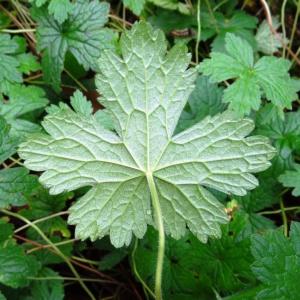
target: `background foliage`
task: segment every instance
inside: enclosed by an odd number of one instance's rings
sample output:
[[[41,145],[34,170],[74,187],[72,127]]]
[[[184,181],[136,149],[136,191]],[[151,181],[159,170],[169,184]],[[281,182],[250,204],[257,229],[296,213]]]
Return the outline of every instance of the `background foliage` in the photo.
[[[114,1],[82,0],[11,0],[0,2],[0,273],[0,300],[75,299],[147,299],[152,298],[157,250],[157,233],[151,226],[142,240],[133,240],[129,246],[114,249],[107,237],[94,242],[77,240],[74,236],[74,227],[67,224],[68,208],[88,190],[84,188],[53,196],[38,182],[39,172],[29,172],[18,155],[17,148],[29,135],[44,132],[40,124],[46,112],[51,113],[58,102],[78,104],[82,92],[92,105],[84,108],[86,113],[95,112],[97,120],[108,129],[113,129],[113,124],[105,109],[98,104],[94,78],[98,71],[97,62],[104,48],[120,53],[119,35],[137,20],[141,19],[164,31],[170,46],[184,43],[192,54],[192,64],[198,71],[196,85],[180,118],[176,131],[180,132],[208,116],[230,109],[239,116],[247,116],[255,121],[255,133],[269,137],[277,151],[270,168],[257,176],[260,185],[243,197],[235,197],[211,190],[226,207],[231,222],[222,226],[222,238],[216,239],[210,238],[205,245],[188,233],[180,240],[167,239],[163,276],[164,299],[297,299],[300,289],[297,279],[300,273],[300,227],[299,223],[300,167],[300,114],[299,110],[300,70],[300,30],[299,25],[300,1],[245,1],[229,0],[225,1],[133,0]]]

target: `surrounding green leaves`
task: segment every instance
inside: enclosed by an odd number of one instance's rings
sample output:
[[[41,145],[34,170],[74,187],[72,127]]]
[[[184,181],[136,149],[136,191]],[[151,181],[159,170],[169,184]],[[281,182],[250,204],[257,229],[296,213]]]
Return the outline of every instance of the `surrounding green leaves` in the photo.
[[[208,75],[213,82],[219,82],[231,79],[236,79],[235,82],[225,89],[224,94],[223,101],[229,103],[229,107],[240,115],[249,114],[251,109],[258,110],[261,104],[261,99],[264,92],[265,97],[281,110],[285,108],[291,108],[291,104],[293,100],[297,99],[296,91],[298,90],[289,75],[288,72],[290,65],[288,61],[281,58],[271,57],[263,57],[254,64],[254,55],[251,46],[244,40],[232,34],[227,34],[225,40],[226,54],[218,52],[211,52],[211,59],[205,59],[200,66],[200,70],[204,75]]]
[[[288,1],[284,7],[273,1],[267,2],[273,15],[278,14],[285,26],[281,29],[277,18],[272,15],[272,25],[278,33],[274,35],[257,1],[118,0],[41,0],[19,1],[13,0],[0,4],[0,296],[0,300],[55,300],[85,298],[151,299],[155,289],[158,237],[156,230],[157,213],[162,215],[166,237],[166,250],[163,269],[163,299],[209,300],[298,299],[299,251],[299,230],[300,161],[299,98],[296,92],[300,89],[298,52],[299,42],[297,1]],[[205,72],[196,79],[195,62],[204,60]],[[158,192],[156,211],[150,192]],[[271,167],[266,170],[275,151],[268,143],[268,138],[276,149]],[[145,21],[164,31],[166,35],[152,29]],[[26,140],[21,146],[20,158],[16,152],[18,145]],[[248,113],[251,120],[237,118]],[[92,237],[92,242],[78,240]],[[255,126],[254,136],[248,136]],[[36,182],[38,177],[45,187]],[[223,112],[228,108],[235,113]],[[140,18],[143,22],[134,24]]]

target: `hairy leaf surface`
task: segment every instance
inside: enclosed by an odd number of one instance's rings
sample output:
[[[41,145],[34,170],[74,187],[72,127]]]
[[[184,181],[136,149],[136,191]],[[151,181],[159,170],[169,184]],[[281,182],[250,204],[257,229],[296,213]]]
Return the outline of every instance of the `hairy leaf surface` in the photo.
[[[37,134],[21,145],[19,153],[25,160],[25,165],[32,170],[45,171],[39,180],[55,194],[85,186],[92,187],[71,209],[70,224],[76,224],[76,236],[82,239],[90,238],[94,240],[109,234],[113,244],[118,247],[129,244],[133,234],[140,238],[145,234],[148,224],[153,224],[153,213],[150,199],[149,184],[153,181],[158,193],[166,232],[177,239],[184,235],[187,227],[202,241],[206,241],[208,236],[220,236],[221,232],[219,224],[227,222],[227,216],[223,207],[205,187],[211,187],[227,193],[243,195],[258,184],[257,180],[251,173],[259,172],[267,168],[274,152],[266,138],[259,136],[247,137],[254,127],[253,122],[248,119],[237,120],[229,112],[206,118],[202,121],[177,135],[173,136],[179,118],[189,96],[194,87],[195,71],[188,68],[190,58],[184,45],[176,45],[169,51],[162,31],[154,31],[147,23],[141,22],[134,25],[131,30],[123,34],[120,41],[121,56],[108,50],[103,52],[99,61],[100,73],[95,80],[102,96],[101,102],[111,114],[116,132],[104,129],[91,113],[90,107],[83,97],[75,97],[72,101],[73,110],[64,104],[52,109],[42,124],[48,134]]]

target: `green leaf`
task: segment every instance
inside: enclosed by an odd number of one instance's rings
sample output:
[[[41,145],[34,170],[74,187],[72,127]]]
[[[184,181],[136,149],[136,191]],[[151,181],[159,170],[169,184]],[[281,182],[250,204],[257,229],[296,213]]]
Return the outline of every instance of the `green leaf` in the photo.
[[[38,7],[40,7],[47,3],[48,5],[48,10],[49,14],[53,15],[53,18],[61,24],[67,19],[73,8],[73,6],[70,0],[30,0],[28,1],[33,3]]]
[[[271,231],[267,234],[263,236],[257,235],[253,236],[251,250],[255,260],[252,269],[257,278],[265,285],[264,289],[257,295],[256,299],[297,299],[300,291],[299,285],[296,279],[300,277],[300,253],[299,249],[300,239],[300,223],[294,221],[291,226],[290,234],[290,238],[286,238],[281,231]]]
[[[0,219],[0,247],[4,246],[3,245],[3,242],[6,242],[13,234],[13,232],[14,226],[10,223],[5,222],[3,219]]]
[[[5,94],[9,97],[9,101],[0,101],[0,112],[12,127],[11,134],[22,138],[29,133],[40,132],[40,126],[23,118],[25,114],[38,110],[45,107],[48,103],[48,101],[45,97],[45,93],[43,89],[34,86],[16,85],[11,85],[9,89]]]
[[[245,195],[248,189],[252,189],[259,183],[252,174],[267,169],[274,152],[266,138],[259,136],[247,137],[255,125],[248,119],[237,120],[229,112],[208,118],[179,134],[172,137],[183,108],[191,91],[194,87],[195,71],[191,69],[187,70],[191,58],[184,45],[176,45],[167,53],[167,44],[162,31],[154,31],[150,25],[142,22],[134,25],[131,30],[123,34],[120,41],[122,55],[118,56],[109,50],[104,51],[99,60],[99,67],[101,71],[96,80],[99,91],[102,96],[101,102],[112,115],[116,132],[105,130],[92,115],[88,116],[80,110],[75,112],[64,103],[52,110],[43,122],[43,126],[48,134],[38,134],[20,146],[19,154],[25,161],[25,165],[30,169],[44,172],[39,181],[49,189],[52,195],[86,186],[92,187],[71,209],[69,224],[76,224],[76,237],[83,239],[89,238],[95,240],[109,234],[113,245],[119,247],[130,244],[133,234],[139,238],[143,237],[149,224],[153,224],[153,213],[151,207],[149,186],[153,181],[158,193],[166,232],[177,239],[185,235],[187,227],[204,243],[210,235],[218,237],[221,233],[218,223],[226,223],[227,217],[224,208],[205,187],[211,187],[230,194]]]
[[[74,5],[69,17],[63,24],[59,24],[56,20],[43,9],[35,9],[34,16],[38,24],[37,32],[38,48],[43,52],[42,65],[46,81],[50,83],[56,90],[60,90],[60,75],[64,67],[64,61],[67,51],[70,51],[81,65],[86,69],[91,68],[95,70],[97,62],[102,49],[106,47],[105,42],[107,39],[107,35],[103,27],[108,18],[109,4],[104,2],[78,0]]]
[[[10,134],[10,127],[7,123],[5,119],[0,115],[0,164],[16,152],[19,140],[15,137]]]
[[[190,13],[190,9],[189,5],[185,4],[178,0],[146,0],[146,1],[154,4],[159,7],[171,10],[177,10],[182,13],[184,14],[188,14]]]
[[[293,154],[300,152],[300,111],[294,112],[285,113],[285,118],[283,121],[277,114],[273,119],[268,118],[269,113],[272,108],[268,106],[258,112],[256,119],[257,133],[267,136],[272,140],[278,154],[273,161],[272,169],[276,170],[272,174],[275,178],[280,175],[287,169],[293,169],[295,165]]]
[[[73,95],[71,98],[71,104],[75,111],[82,114],[86,116],[90,116],[92,114],[93,110],[93,108],[91,102],[87,101],[87,99],[78,89]]]
[[[266,20],[263,21],[258,28],[255,38],[257,43],[257,50],[265,54],[271,55],[279,50],[282,46],[283,37],[281,33],[278,33],[278,29],[281,25],[278,19],[278,17],[273,17],[272,20],[272,25],[273,29],[277,32],[276,37],[273,33],[270,28],[270,26]],[[284,41],[285,45],[288,41],[287,39]]]
[[[15,54],[18,48],[18,45],[15,40],[10,38],[10,35],[0,33],[0,70],[1,68],[0,77],[0,88],[4,81],[13,82],[22,82],[22,75],[18,68],[20,64],[18,60],[15,56]]]
[[[300,165],[296,165],[296,170],[292,171],[287,171],[279,177],[279,180],[285,187],[294,188],[292,192],[293,195],[296,196],[300,196]]]
[[[162,285],[163,287],[164,299],[185,299],[192,300],[201,299],[206,300],[213,299],[214,295],[209,286],[206,276],[202,273],[201,264],[202,259],[201,255],[201,251],[198,250],[201,244],[195,237],[190,234],[177,241],[169,237],[166,240],[164,261],[163,268]],[[155,279],[155,265],[157,258],[157,234],[153,228],[149,227],[147,233],[134,252],[133,251],[132,258],[136,266],[137,272],[140,276],[148,285],[153,290]]]
[[[195,88],[189,97],[187,105],[185,109],[182,113],[178,123],[176,131],[181,131],[193,125],[202,120],[207,116],[213,116],[219,113],[224,111],[226,106],[222,102],[223,89],[214,84],[209,81],[208,77],[203,76],[199,76],[196,81],[196,85]]]
[[[41,280],[37,280],[33,281],[32,282],[30,286],[31,296],[28,300],[63,300],[64,298],[64,292],[63,279],[61,276],[61,280],[42,280],[45,278],[60,278],[59,274],[56,272],[48,268],[43,268],[38,274],[37,278],[41,277]]]
[[[257,18],[248,14],[243,11],[235,11],[231,17],[229,18],[218,12],[214,13],[214,20],[209,13],[209,18],[210,18],[209,22],[204,23],[204,27],[207,23],[211,29],[212,27],[217,35],[215,39],[213,40],[212,45],[212,50],[218,52],[225,52],[225,41],[227,33],[231,33],[247,41],[251,46],[255,47],[255,39],[253,33],[253,29],[255,29],[257,22]]]
[[[17,58],[20,64],[18,68],[20,72],[21,72],[28,75],[31,73],[29,72],[35,72],[41,70],[41,68],[40,64],[37,60],[37,59],[33,54],[29,53],[22,53],[17,56]]]
[[[26,255],[24,251],[20,246],[14,245],[8,245],[10,246],[0,248],[0,283],[1,283],[10,287],[15,288],[27,286],[29,283],[28,277],[36,275],[40,267],[40,265],[33,256]]]
[[[212,51],[210,59],[205,59],[200,65],[199,70],[205,75],[210,76],[212,81],[219,82],[231,79],[237,80],[227,88],[224,93],[223,101],[229,104],[229,108],[241,115],[249,114],[251,109],[258,110],[261,102],[263,92],[267,100],[271,101],[281,111],[285,108],[291,108],[291,104],[293,100],[297,99],[297,90],[299,90],[289,75],[288,71],[290,67],[290,62],[284,59],[275,57],[263,57],[254,64],[254,55],[251,46],[244,40],[228,32],[225,39],[226,54]]]
[[[166,240],[166,253],[164,261],[163,281],[164,299],[171,299],[214,299],[213,295],[208,291],[213,289],[222,295],[232,293],[251,286],[255,283],[255,278],[250,269],[253,259],[250,250],[250,235],[245,233],[244,229],[248,224],[247,216],[236,212],[233,219],[229,224],[222,226],[222,237],[219,239],[209,239],[208,244],[202,244],[190,234],[177,241],[170,238]],[[155,276],[155,268],[157,245],[157,234],[150,227],[145,237],[139,244],[133,255],[137,270],[141,277],[153,288]]]
[[[142,11],[147,0],[123,0],[124,5],[130,9],[134,14],[139,15],[140,15]]]
[[[34,4],[38,7],[41,7],[43,5],[48,1],[46,0],[29,0],[29,2],[34,3],[36,3]]]
[[[20,167],[16,168],[4,169],[0,171],[0,208],[6,207],[10,205],[18,206],[25,205],[27,197],[32,190],[37,186],[37,176],[29,175],[29,171],[25,168]]]
[[[71,0],[51,0],[48,6],[48,10],[50,14],[52,14],[55,19],[56,20],[60,23],[63,23],[68,17],[68,16],[72,11],[73,7],[70,1]]]

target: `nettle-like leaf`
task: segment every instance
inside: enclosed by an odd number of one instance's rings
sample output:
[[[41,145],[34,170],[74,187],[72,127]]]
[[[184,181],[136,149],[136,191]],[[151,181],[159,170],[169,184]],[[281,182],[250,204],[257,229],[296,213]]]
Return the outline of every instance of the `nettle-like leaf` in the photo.
[[[229,107],[240,115],[249,114],[252,110],[258,110],[261,103],[261,99],[264,93],[267,100],[271,101],[281,111],[285,108],[291,109],[291,105],[293,100],[297,99],[297,93],[298,88],[290,77],[288,71],[290,67],[290,62],[284,59],[271,56],[267,56],[260,58],[255,64],[253,50],[246,40],[242,39],[228,32],[225,39],[226,54],[219,52],[211,52],[211,59],[205,59],[200,65],[199,70],[205,75],[210,76],[212,82],[221,82],[230,79],[236,79],[235,82],[225,89],[223,100],[225,103],[229,103]]]
[[[95,240],[109,234],[113,244],[118,247],[129,244],[133,234],[139,238],[143,237],[149,224],[153,224],[153,213],[151,203],[150,190],[157,190],[166,232],[177,239],[185,235],[187,227],[204,243],[208,236],[220,236],[221,232],[219,224],[226,223],[228,219],[223,206],[217,200],[204,186],[210,187],[228,193],[243,195],[259,183],[252,174],[266,169],[274,153],[266,138],[259,136],[247,137],[254,127],[253,121],[247,119],[237,120],[229,112],[210,117],[177,135],[173,136],[178,120],[189,95],[193,89],[196,72],[192,69],[187,69],[191,58],[184,45],[177,45],[167,52],[167,43],[162,32],[153,30],[151,26],[141,22],[134,25],[131,30],[122,35],[120,43],[121,55],[119,56],[108,50],[103,52],[99,61],[100,74],[95,78],[98,88],[103,97],[100,101],[110,113],[114,121],[116,133],[103,128],[91,113],[86,113],[90,104],[81,96],[82,105],[73,104],[74,111],[64,103],[51,111],[42,124],[47,134],[37,134],[20,146],[19,153],[28,168],[37,171],[45,171],[40,178],[41,183],[50,189],[50,193],[55,194],[85,186],[93,187],[71,208],[69,223],[76,224],[76,237],[83,239],[89,238]]]
[[[60,87],[60,75],[64,66],[64,62],[67,51],[70,51],[81,65],[86,69],[90,68],[95,69],[97,60],[100,55],[101,49],[105,47],[105,41],[107,41],[107,34],[103,28],[108,19],[109,4],[104,2],[100,3],[95,0],[90,2],[88,1],[78,0],[74,5],[71,13],[66,21],[61,24],[55,20],[53,16],[48,14],[46,10],[42,9],[34,9],[34,16],[38,24],[37,32],[38,46],[39,50],[43,51],[42,63],[45,79],[58,91]]]
[[[263,236],[258,235],[254,235],[252,239],[252,245],[251,250],[255,260],[252,266],[253,272],[256,276],[263,284],[263,289],[257,295],[255,299],[261,300],[274,299],[298,299],[300,290],[297,279],[300,275],[300,222],[291,222],[290,238],[286,238],[281,231],[271,231],[267,234]]]

